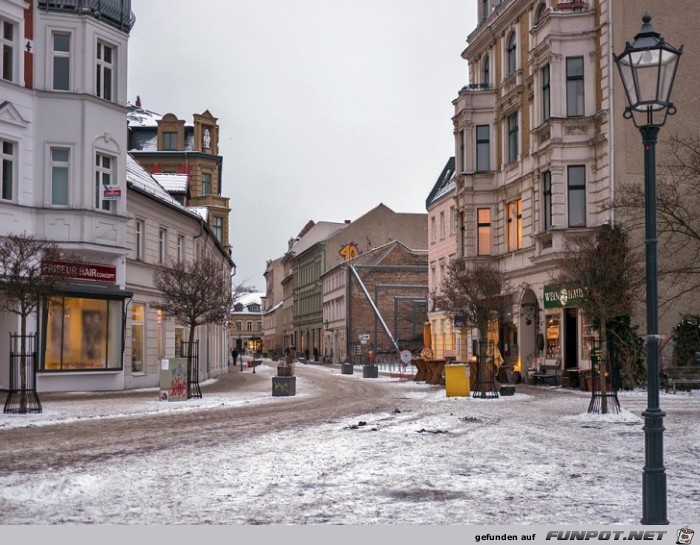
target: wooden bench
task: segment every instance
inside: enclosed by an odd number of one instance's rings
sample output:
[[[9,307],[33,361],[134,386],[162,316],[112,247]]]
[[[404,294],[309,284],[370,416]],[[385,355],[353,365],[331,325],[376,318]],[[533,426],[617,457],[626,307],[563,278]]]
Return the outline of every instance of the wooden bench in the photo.
[[[672,388],[674,395],[677,391],[677,386],[683,384],[687,384],[689,385],[696,384],[700,385],[700,366],[694,365],[689,366],[667,368],[664,372],[665,380],[665,392],[668,393]]]
[[[536,384],[543,384],[547,385],[551,384],[557,386],[561,384],[561,371],[559,363],[549,364],[545,363],[545,364],[540,365],[539,369],[535,372],[533,376],[536,380]]]

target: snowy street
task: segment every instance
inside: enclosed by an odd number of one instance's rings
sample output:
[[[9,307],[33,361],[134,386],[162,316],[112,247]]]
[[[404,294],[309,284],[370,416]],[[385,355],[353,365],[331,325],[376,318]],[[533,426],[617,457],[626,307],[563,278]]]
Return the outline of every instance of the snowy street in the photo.
[[[342,376],[338,366],[296,365],[297,396],[271,397],[271,379],[277,369],[269,361],[256,369],[235,370],[221,379],[203,384],[204,399],[175,402],[159,402],[157,390],[107,394],[42,394],[42,415],[0,415],[0,524],[88,523],[109,524],[554,524],[640,524],[644,436],[641,414],[646,406],[646,392],[619,393],[623,413],[607,417],[586,414],[589,393],[553,387],[517,385],[515,396],[496,399],[446,398],[445,388],[380,375],[379,379],[364,379],[361,372]],[[700,391],[661,395],[661,408],[665,411],[664,460],[668,482],[668,518],[673,526],[699,520],[700,490]]]

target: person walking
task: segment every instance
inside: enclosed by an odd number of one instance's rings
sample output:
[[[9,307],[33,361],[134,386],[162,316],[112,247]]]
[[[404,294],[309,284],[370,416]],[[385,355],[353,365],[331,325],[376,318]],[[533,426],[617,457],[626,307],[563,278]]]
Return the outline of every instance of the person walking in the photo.
[[[234,348],[231,353],[232,355],[234,368],[237,362],[238,357],[238,353],[237,349]]]

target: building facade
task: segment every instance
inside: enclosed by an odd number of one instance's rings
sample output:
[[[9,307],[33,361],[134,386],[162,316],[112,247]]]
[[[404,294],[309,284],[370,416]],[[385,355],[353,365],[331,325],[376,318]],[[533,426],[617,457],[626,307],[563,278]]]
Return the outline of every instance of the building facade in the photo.
[[[639,31],[642,13],[649,9],[654,15],[654,25],[673,43],[692,42],[692,26],[682,14],[691,7],[689,2],[642,2],[599,0],[577,1],[485,0],[478,2],[478,27],[468,36],[468,46],[461,56],[468,62],[470,81],[454,100],[455,172],[455,200],[459,222],[458,258],[471,262],[490,262],[508,274],[517,298],[511,312],[501,317],[498,343],[507,365],[528,365],[535,355],[560,364],[563,369],[590,367],[590,346],[596,337],[588,317],[577,307],[575,293],[561,293],[553,288],[557,261],[567,241],[590,232],[602,223],[620,220],[606,205],[614,196],[616,186],[622,181],[643,179],[641,136],[633,125],[622,118],[625,100],[613,58]],[[673,97],[682,112],[682,100],[691,92],[681,71],[693,72],[699,63],[692,59],[693,65],[681,67]],[[680,120],[673,119],[662,133],[671,134]],[[665,333],[669,334],[677,315],[665,323]],[[684,123],[695,118],[696,112],[684,112]]]
[[[230,344],[233,351],[234,347],[239,353],[256,354],[263,351],[263,324],[262,299],[265,294],[261,292],[253,292],[242,295],[234,304],[234,308],[229,319]]]
[[[0,2],[0,21],[3,51],[0,68],[0,135],[2,192],[0,196],[0,234],[25,234],[57,243],[66,260],[49,265],[59,267],[69,276],[56,299],[29,320],[38,334],[37,391],[116,389],[124,388],[123,350],[124,310],[130,295],[125,288],[127,247],[126,240],[126,135],[125,131],[128,37],[135,19],[128,0],[47,2],[31,0]],[[19,331],[17,315],[1,314],[0,319],[0,353],[7,355],[9,332]],[[0,362],[0,382],[8,384],[7,359]]]
[[[153,284],[153,275],[157,267],[169,265],[173,262],[189,262],[201,255],[209,255],[218,259],[229,277],[234,265],[226,249],[218,240],[200,213],[202,209],[187,209],[175,199],[128,154],[127,158],[128,220],[126,234],[128,251],[126,273],[126,288],[133,295],[127,307],[127,321],[125,330],[124,385],[125,389],[152,387],[160,385],[161,360],[183,355],[182,343],[189,341],[189,329],[168,316],[159,305],[160,293]],[[228,340],[229,334],[223,322],[200,325],[195,332],[199,362],[199,381],[212,378],[228,371],[229,345]]]

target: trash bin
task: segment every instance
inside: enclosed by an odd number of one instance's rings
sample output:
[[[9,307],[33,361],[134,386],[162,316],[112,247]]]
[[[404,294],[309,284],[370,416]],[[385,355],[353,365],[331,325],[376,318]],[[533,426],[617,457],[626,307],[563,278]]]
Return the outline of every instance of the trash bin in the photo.
[[[470,387],[469,383],[470,377],[470,371],[469,366],[463,363],[452,363],[445,365],[444,369],[445,375],[446,393],[447,397],[459,397],[457,396],[468,397],[470,394]]]

